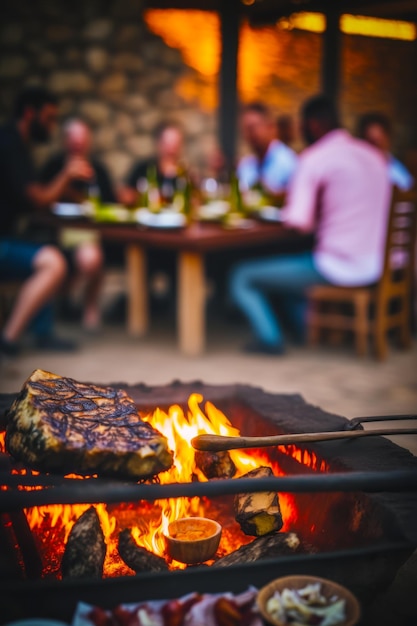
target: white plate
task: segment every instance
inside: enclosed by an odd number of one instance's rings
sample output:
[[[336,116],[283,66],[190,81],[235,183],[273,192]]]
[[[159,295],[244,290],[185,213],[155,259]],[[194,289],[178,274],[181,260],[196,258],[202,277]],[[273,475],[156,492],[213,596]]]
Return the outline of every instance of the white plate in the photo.
[[[210,202],[209,202],[199,207],[198,211],[198,215],[200,219],[207,220],[215,220],[220,218],[227,214],[230,209],[230,203],[226,201],[219,200]]]
[[[170,229],[171,228],[180,228],[186,226],[186,218],[184,214],[169,210],[158,213],[154,213],[145,208],[136,210],[135,215],[136,222],[141,225],[154,228]]]
[[[282,210],[276,207],[272,206],[265,206],[257,212],[260,218],[266,221],[275,222],[284,222],[284,217],[282,213]]]
[[[52,212],[56,215],[62,217],[79,217],[84,216],[85,210],[83,206],[79,204],[73,203],[57,203],[52,207]]]

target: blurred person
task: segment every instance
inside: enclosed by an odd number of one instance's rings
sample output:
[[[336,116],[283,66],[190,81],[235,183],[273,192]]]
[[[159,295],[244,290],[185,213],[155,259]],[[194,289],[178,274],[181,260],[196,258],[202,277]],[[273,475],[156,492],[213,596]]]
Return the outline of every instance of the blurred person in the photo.
[[[0,154],[1,228],[0,243],[1,279],[26,279],[11,314],[2,330],[1,349],[3,353],[17,353],[18,341],[30,323],[35,337],[35,344],[39,349],[72,350],[75,346],[73,342],[58,337],[53,330],[53,312],[51,299],[61,284],[67,270],[66,259],[55,246],[37,244],[21,234],[20,229],[22,217],[35,211],[47,210],[59,197],[70,181],[77,178],[88,179],[92,176],[90,168],[83,160],[75,158],[68,161],[65,166],[49,184],[42,184],[37,181],[30,150],[32,144],[48,142],[56,123],[58,110],[56,97],[43,87],[33,86],[24,89],[16,98],[13,119],[0,129]]]
[[[138,162],[133,167],[127,178],[125,186],[119,192],[119,200],[130,207],[138,202],[141,193],[146,192],[150,171],[154,172],[161,195],[168,201],[172,200],[184,173],[182,158],[184,138],[182,128],[174,122],[165,122],[158,127],[155,133],[156,153],[154,158]]]
[[[60,202],[81,203],[89,197],[102,203],[115,203],[115,196],[109,174],[103,164],[91,155],[91,145],[92,141],[90,128],[81,120],[77,119],[70,119],[63,125],[63,150],[50,158],[40,172],[40,180],[44,183],[50,183],[66,165],[70,161],[77,158],[83,161],[91,170],[91,178],[74,178],[69,180],[59,197]],[[93,231],[79,231],[63,230],[61,242],[70,266],[73,290],[79,285],[83,286],[82,308],[82,325],[85,330],[93,332],[99,328],[101,320],[101,314],[99,304],[99,298],[101,289],[104,257],[101,245]]]
[[[236,267],[230,276],[230,292],[233,300],[250,322],[255,338],[245,349],[250,352],[281,354],[285,351],[284,335],[267,296],[275,293],[289,315],[296,337],[303,342],[306,329],[306,291],[311,285],[330,284],[353,287],[372,284],[379,279],[383,268],[384,248],[390,200],[390,184],[385,160],[382,155],[362,141],[354,138],[340,126],[337,112],[331,100],[320,95],[307,100],[301,111],[302,133],[308,147],[301,155],[290,188],[287,203],[283,210],[285,227],[304,233],[315,232],[315,244],[312,252],[298,253],[244,262]]]
[[[72,158],[79,158],[88,163],[92,171],[91,179],[71,179],[59,198],[60,202],[73,202],[78,203],[82,202],[91,194],[97,193],[99,201],[103,203],[115,203],[115,195],[109,173],[103,164],[91,154],[92,137],[90,127],[83,121],[76,118],[71,118],[63,126],[63,150],[51,156],[42,168],[40,174],[40,181],[48,183],[55,178],[58,174]]]
[[[410,190],[414,184],[414,180],[412,175],[407,169],[391,152],[391,141],[392,131],[391,124],[387,116],[378,112],[369,112],[360,117],[358,124],[358,136],[363,139],[380,150],[385,157],[388,164],[389,176],[392,184],[404,191]]]
[[[182,127],[174,121],[165,121],[157,127],[154,134],[155,144],[155,157],[135,163],[127,177],[125,184],[119,191],[118,196],[120,201],[128,206],[136,206],[145,201],[146,195],[148,207],[158,209],[163,205],[172,207],[175,202],[175,196],[180,194],[182,202],[186,183],[187,172],[183,162],[183,155],[184,135]],[[167,304],[174,304],[175,283],[176,277],[174,256],[172,251],[150,250],[147,257],[147,264],[151,295],[154,296],[151,306],[166,308]]]
[[[283,114],[278,117],[276,122],[278,138],[286,145],[290,147],[295,142],[296,136],[294,120],[291,116],[287,114]]]
[[[237,166],[237,174],[241,188],[247,190],[260,185],[269,195],[278,195],[285,191],[296,168],[297,156],[295,152],[276,137],[276,128],[274,120],[269,110],[263,103],[255,102],[244,107],[241,117],[241,132],[252,153],[242,158]]]
[[[225,198],[228,194],[228,190],[230,183],[230,172],[227,164],[227,160],[220,146],[216,144],[212,148],[208,153],[205,160],[204,174],[200,182],[201,198],[203,202],[213,200]]]

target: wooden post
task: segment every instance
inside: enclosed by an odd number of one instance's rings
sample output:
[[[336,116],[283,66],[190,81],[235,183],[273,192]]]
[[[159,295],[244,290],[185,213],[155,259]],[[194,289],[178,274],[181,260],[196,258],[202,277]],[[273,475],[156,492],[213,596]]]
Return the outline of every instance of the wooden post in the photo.
[[[235,164],[237,113],[238,115],[237,76],[238,54],[240,15],[240,0],[228,0],[221,3],[220,15],[221,23],[221,63],[219,81],[219,121],[220,145],[229,167],[233,168]]]
[[[126,260],[128,293],[128,318],[127,322],[129,334],[133,336],[140,336],[146,333],[148,329],[148,293],[146,263],[146,254],[144,249],[139,244],[131,243],[126,246]]]
[[[206,292],[205,287],[204,260],[202,255],[198,253],[186,252],[180,252],[178,258],[178,285],[177,308],[177,320],[178,334],[180,350],[185,354],[191,356],[197,356],[203,352],[205,345],[205,300]]]
[[[336,103],[338,98],[340,86],[341,66],[341,43],[340,20],[340,10],[336,7],[331,6],[326,9],[326,29],[323,35],[322,57],[321,76],[321,91]]]

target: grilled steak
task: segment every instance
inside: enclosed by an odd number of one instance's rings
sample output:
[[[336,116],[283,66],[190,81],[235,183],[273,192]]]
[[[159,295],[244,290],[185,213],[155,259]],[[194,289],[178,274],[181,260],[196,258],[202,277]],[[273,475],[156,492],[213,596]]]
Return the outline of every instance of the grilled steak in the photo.
[[[43,471],[57,471],[61,473],[96,474],[125,478],[141,479],[152,476],[172,466],[172,454],[168,449],[166,439],[149,424],[141,420],[133,400],[122,390],[82,383],[41,370],[35,370],[25,383],[17,398],[9,410],[5,445],[14,458],[35,469]]]

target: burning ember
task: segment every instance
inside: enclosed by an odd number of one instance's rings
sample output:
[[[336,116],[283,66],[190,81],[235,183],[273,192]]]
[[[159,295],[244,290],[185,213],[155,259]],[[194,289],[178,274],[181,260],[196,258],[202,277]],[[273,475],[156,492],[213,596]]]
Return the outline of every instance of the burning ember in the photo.
[[[137,545],[160,557],[166,558],[166,550],[163,535],[171,522],[179,518],[194,516],[207,517],[217,521],[224,527],[217,558],[223,557],[254,540],[254,538],[243,533],[233,514],[233,498],[224,496],[212,500],[197,497],[160,500],[153,502],[123,503],[115,505],[97,504],[95,506],[107,548],[103,576],[110,577],[132,574],[131,570],[120,558],[118,547],[120,533],[128,528]],[[206,402],[202,410],[203,396],[193,393],[188,400],[188,409],[185,413],[179,405],[172,405],[166,412],[158,408],[148,415],[141,415],[141,419],[148,422],[166,437],[170,448],[174,454],[174,464],[169,470],[158,475],[156,480],[163,484],[180,482],[207,481],[207,472],[196,457],[196,452],[191,445],[191,440],[199,434],[213,434],[225,436],[236,436],[240,434],[223,413],[210,402]],[[24,513],[34,536],[44,564],[43,577],[60,577],[60,565],[66,542],[75,523],[91,505],[51,505],[25,509]],[[265,450],[255,450],[245,451],[233,450],[229,453],[232,464],[235,468],[234,479],[258,468],[270,468],[275,476],[284,474],[277,461],[270,458]],[[282,531],[290,531],[297,522],[298,513],[292,494],[280,494],[279,503],[283,522]],[[325,464],[319,462],[314,454],[299,450],[292,445],[279,450],[315,470],[326,470]],[[167,560],[169,570],[187,567],[178,562]],[[13,472],[23,474],[29,470],[13,470]],[[4,450],[4,441],[0,445],[0,450]],[[32,489],[21,485],[21,489]]]

